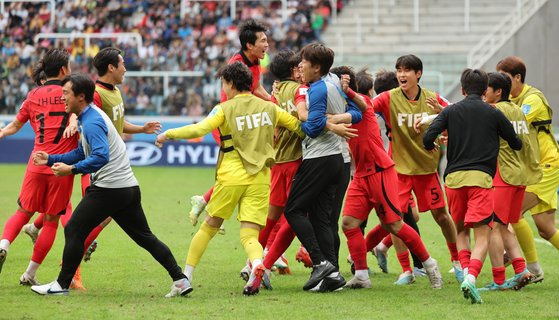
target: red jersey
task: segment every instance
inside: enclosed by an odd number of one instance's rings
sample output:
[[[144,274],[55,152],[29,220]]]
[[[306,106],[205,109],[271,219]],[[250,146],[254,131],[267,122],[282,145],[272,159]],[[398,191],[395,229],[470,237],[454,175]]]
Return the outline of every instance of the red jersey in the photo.
[[[62,100],[62,91],[61,82],[57,80],[46,81],[44,85],[33,90],[29,93],[27,98],[24,102],[16,117],[17,120],[22,123],[29,122],[36,135],[33,152],[38,151],[43,151],[49,154],[62,154],[71,151],[77,147],[78,139],[78,135],[76,134],[69,138],[63,138],[64,131],[68,124],[70,114],[66,113],[65,109],[65,105]],[[31,156],[29,159],[27,170],[33,172],[47,174],[53,174],[51,169],[47,166],[34,166]]]
[[[366,102],[368,107],[363,114],[362,120],[358,123],[352,125],[352,127],[358,130],[358,137],[350,139],[348,143],[354,159],[356,168],[354,175],[356,177],[363,177],[394,166],[394,163],[385,150],[380,133],[380,129],[373,107],[371,99],[367,96],[360,94]]]
[[[260,83],[260,78],[261,70],[260,63],[258,59],[252,63],[241,50],[230,59],[228,63],[229,64],[239,61],[243,63],[248,66],[252,74],[252,81],[251,92],[253,93],[259,87]],[[221,94],[221,102],[227,101],[227,97],[224,91],[222,89]]]

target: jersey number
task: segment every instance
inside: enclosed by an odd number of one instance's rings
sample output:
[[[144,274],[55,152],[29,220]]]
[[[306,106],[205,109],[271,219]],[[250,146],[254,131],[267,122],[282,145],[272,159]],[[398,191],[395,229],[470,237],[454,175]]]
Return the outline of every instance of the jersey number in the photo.
[[[48,116],[56,116],[63,117],[61,124],[61,125],[58,130],[57,134],[53,142],[54,144],[58,144],[59,143],[68,124],[68,122],[69,114],[65,112],[49,112]],[[39,129],[39,138],[40,144],[44,142],[45,119],[44,113],[39,113],[36,117],[40,124]]]
[[[433,203],[437,202],[440,198],[440,196],[438,192],[438,189],[437,188],[433,188],[429,191],[431,191],[432,200],[432,204]]]

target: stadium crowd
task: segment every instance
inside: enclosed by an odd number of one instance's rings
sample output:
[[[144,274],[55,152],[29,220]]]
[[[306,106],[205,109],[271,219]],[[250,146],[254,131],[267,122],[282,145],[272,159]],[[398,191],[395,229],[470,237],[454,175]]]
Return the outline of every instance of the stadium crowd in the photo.
[[[52,24],[50,3],[6,3],[4,12],[0,14],[0,114],[13,114],[34,85],[30,77],[32,66],[49,47],[64,47],[71,52],[73,70],[93,74],[92,60],[102,47],[113,46],[122,47],[127,71],[203,71],[203,77],[187,78],[180,77],[170,78],[168,96],[164,96],[163,79],[156,77],[129,77],[121,86],[127,115],[178,115],[199,116],[207,114],[219,100],[220,86],[214,76],[218,68],[239,50],[237,22],[252,18],[266,21],[270,30],[269,53],[272,57],[279,48],[299,49],[306,44],[320,39],[320,33],[328,24],[331,13],[330,0],[287,1],[288,17],[284,22],[281,15],[281,1],[248,1],[237,7],[235,19],[230,18],[230,1],[188,1],[184,18],[180,18],[180,0],[154,1],[136,1],[97,0],[93,1],[56,1],[55,20]],[[43,39],[34,43],[35,34],[48,32],[64,33],[79,32],[95,33],[104,32],[140,32],[144,44],[139,50],[133,39],[92,39],[88,47],[84,39]],[[265,69],[269,56],[263,62],[264,84],[269,90],[273,81]],[[337,0],[337,11],[341,9],[348,0]]]

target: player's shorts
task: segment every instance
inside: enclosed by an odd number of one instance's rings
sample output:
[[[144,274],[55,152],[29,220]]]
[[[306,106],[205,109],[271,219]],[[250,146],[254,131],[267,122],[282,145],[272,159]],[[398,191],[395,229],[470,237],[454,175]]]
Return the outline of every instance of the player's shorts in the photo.
[[[271,182],[270,205],[281,207],[285,207],[290,188],[295,174],[302,160],[300,159],[295,161],[276,164],[271,169]]]
[[[398,174],[398,184],[400,211],[405,212],[410,203],[410,199],[412,198],[412,190],[415,195],[417,202],[418,211],[422,212],[445,207],[444,193],[441,186],[439,177],[437,173],[431,173],[433,174],[419,175],[408,175]]]
[[[220,183],[216,183],[212,196],[206,208],[206,210],[210,216],[228,220],[238,205],[238,210],[237,221],[251,222],[265,227],[269,204],[270,186],[266,184],[240,185],[230,186],[224,186]]]
[[[414,199],[413,195],[410,194],[409,203],[409,207],[414,208],[412,207],[416,207],[415,197]]]
[[[454,189],[446,187],[446,193],[449,206],[449,210],[455,224],[457,225],[462,221],[465,227],[473,227],[474,224],[479,223],[484,223],[492,227],[493,223],[493,215],[494,193],[492,188],[484,188],[471,186]]]
[[[82,174],[81,177],[81,182],[82,198],[85,194],[88,187],[89,188],[91,184],[90,175],[91,174]]]
[[[74,175],[60,177],[50,174],[45,174],[26,171],[21,190],[18,200],[18,204],[25,210],[29,212],[39,212],[51,215],[60,215],[65,213],[67,205],[70,200],[73,188]]]
[[[522,204],[526,187],[522,186],[514,186],[511,185],[507,186],[495,186],[494,189],[494,206],[493,206],[495,214],[499,221],[506,225],[509,223],[516,223],[519,221],[521,214]]]
[[[559,186],[559,168],[547,167],[542,168],[543,175],[539,183],[532,185],[526,187],[526,192],[530,192],[535,194],[540,201],[537,205],[530,210],[531,214],[534,215],[553,210],[557,210],[557,200],[558,202],[557,190]]]
[[[368,218],[370,211],[374,208],[380,221],[385,224],[390,224],[402,219],[402,215],[398,207],[397,173],[393,167],[364,177],[355,178],[350,182],[343,211],[343,216],[350,216],[360,220],[365,220]]]

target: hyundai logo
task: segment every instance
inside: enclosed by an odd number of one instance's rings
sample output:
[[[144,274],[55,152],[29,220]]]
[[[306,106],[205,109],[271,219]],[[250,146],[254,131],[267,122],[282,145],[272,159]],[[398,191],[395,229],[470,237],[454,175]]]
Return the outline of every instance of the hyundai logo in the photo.
[[[126,142],[127,151],[130,161],[131,165],[140,166],[146,166],[151,165],[157,162],[161,159],[162,154],[161,150],[151,143],[145,142]]]

